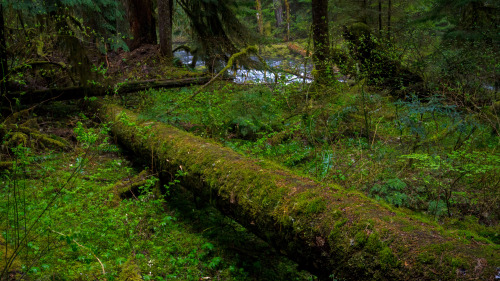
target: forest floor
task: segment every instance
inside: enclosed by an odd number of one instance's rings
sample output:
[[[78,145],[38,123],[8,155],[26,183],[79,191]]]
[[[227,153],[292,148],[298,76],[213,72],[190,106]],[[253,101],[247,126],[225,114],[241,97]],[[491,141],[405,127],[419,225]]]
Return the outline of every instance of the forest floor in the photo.
[[[0,201],[1,232],[10,243],[9,250],[19,249],[18,256],[7,273],[14,279],[23,277],[29,280],[250,280],[315,280],[312,275],[298,270],[297,266],[239,225],[221,215],[212,207],[196,208],[191,194],[178,185],[178,180],[174,175],[171,182],[163,183],[168,190],[175,189],[167,198],[153,191],[160,183],[156,175],[126,157],[126,153],[111,142],[112,138],[108,134],[107,124],[97,124],[81,112],[82,100],[49,104],[38,108],[33,114],[38,116],[41,131],[58,135],[69,144],[63,151],[36,147],[15,150],[15,164],[13,168],[2,172],[0,178],[4,195]],[[3,253],[0,268],[4,271],[5,261]],[[18,216],[11,216],[8,212],[17,212]],[[3,244],[0,253],[5,252]]]
[[[221,215],[211,207],[198,208],[191,195],[176,184],[182,175],[172,175],[171,182],[160,182],[155,174],[139,164],[113,143],[108,131],[110,124],[98,124],[90,112],[82,111],[85,101],[49,102],[30,110],[15,121],[39,132],[49,136],[60,144],[35,138],[14,140],[30,148],[18,147],[10,152],[2,148],[0,162],[15,163],[12,169],[1,170],[0,177],[6,195],[0,200],[1,232],[11,246],[9,251],[22,249],[9,270],[9,274],[27,275],[28,279],[81,280],[95,279],[132,280],[315,280],[314,276],[300,270],[291,262],[237,224]],[[158,120],[219,142],[245,155],[273,160],[296,172],[327,183],[337,183],[348,189],[357,190],[382,202],[413,210],[438,224],[463,230],[465,239],[480,239],[499,243],[499,191],[500,173],[499,136],[480,116],[467,114],[437,99],[424,102],[414,100],[396,101],[384,92],[338,83],[328,88],[315,88],[308,84],[242,85],[222,82],[211,85],[195,96],[196,87],[165,90],[148,90],[135,94],[116,97],[122,104],[142,114],[143,118]],[[124,83],[128,81],[202,76],[185,68],[166,67],[155,46],[144,46],[130,53],[120,52],[109,54],[102,70],[103,83]],[[164,198],[154,191],[158,185],[177,191]],[[4,269],[5,259],[0,259],[0,270]],[[133,192],[119,192],[130,187]],[[277,48],[286,54],[285,46]]]
[[[190,194],[177,185],[178,179],[173,175],[172,182],[160,184],[176,190],[166,198],[153,191],[160,185],[157,175],[127,157],[127,153],[114,144],[108,132],[108,124],[98,124],[90,112],[85,112],[85,101],[44,102],[13,118],[15,124],[22,124],[52,139],[5,140],[5,148],[17,141],[28,147],[19,146],[11,151],[2,150],[0,161],[5,164],[0,173],[4,195],[0,201],[0,231],[5,239],[1,241],[0,274],[8,274],[14,279],[21,278],[43,280],[281,280],[315,280],[314,276],[298,269],[296,265],[239,225],[218,213],[214,208],[207,205],[200,209]],[[131,52],[110,53],[106,59],[107,68],[102,70],[103,83],[125,83],[129,81],[193,77],[204,75],[184,68],[167,67],[156,46],[146,45]],[[11,265],[6,267],[6,248],[9,256],[14,252],[18,255]],[[134,187],[132,192],[122,194],[117,190]]]

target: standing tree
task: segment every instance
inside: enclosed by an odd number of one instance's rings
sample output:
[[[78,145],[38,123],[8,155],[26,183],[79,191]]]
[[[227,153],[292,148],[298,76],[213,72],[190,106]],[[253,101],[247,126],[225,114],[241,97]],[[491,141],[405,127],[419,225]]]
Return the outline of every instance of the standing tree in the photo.
[[[388,0],[387,18],[387,37],[390,38],[391,34],[391,24],[392,8],[392,4],[391,0]]]
[[[285,0],[286,16],[286,40],[289,41],[290,41],[290,5],[288,0]]]
[[[126,6],[128,18],[130,24],[130,28],[133,39],[128,42],[130,50],[134,50],[143,44],[157,44],[156,28],[156,24],[153,15],[153,4],[151,0],[128,0]]]
[[[324,84],[327,82],[328,71],[330,52],[329,44],[328,17],[328,0],[312,0],[312,11],[313,31],[314,51],[313,60],[316,72],[315,79],[317,83]]]
[[[7,61],[7,57],[5,33],[5,22],[4,17],[3,4],[0,3],[0,69],[0,94],[2,95],[6,94],[6,80],[8,71],[7,66],[8,68]]]
[[[273,6],[275,15],[276,23],[276,27],[280,27],[282,25],[283,21],[283,7],[281,1],[282,0],[273,0]]]
[[[229,57],[236,52],[242,47],[247,45],[248,41],[252,39],[245,27],[239,21],[235,13],[237,1],[233,0],[206,1],[202,0],[179,0],[177,2],[187,15],[191,23],[192,33],[200,48],[200,55],[204,57],[207,66],[210,72],[216,71],[222,61],[228,61]]]
[[[261,0],[256,0],[256,7],[257,13],[256,13],[258,28],[259,35],[263,36],[264,24],[263,20],[262,7]]]
[[[160,48],[160,53],[166,57],[167,61],[171,62],[173,57],[172,46],[172,26],[173,0],[158,0],[158,18],[159,26]]]
[[[378,30],[380,36],[382,32],[382,0],[379,0],[378,3]]]

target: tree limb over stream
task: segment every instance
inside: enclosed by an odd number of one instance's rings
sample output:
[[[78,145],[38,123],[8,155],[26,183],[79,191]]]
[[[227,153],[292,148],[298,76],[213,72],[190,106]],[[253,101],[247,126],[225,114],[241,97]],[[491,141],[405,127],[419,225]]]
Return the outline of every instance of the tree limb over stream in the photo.
[[[248,158],[218,144],[155,121],[139,120],[137,115],[121,107],[97,100],[92,103],[103,122],[113,122],[112,131],[120,143],[135,154],[161,171],[175,172],[181,168],[188,173],[182,184],[197,195],[214,202],[223,213],[227,214],[310,271],[325,280],[332,276],[352,280],[450,280],[464,279],[493,280],[500,262],[499,247],[489,242],[467,239],[457,230],[444,229],[440,226],[415,217],[412,212],[404,209],[393,208],[370,199],[357,192],[348,191],[334,185],[325,185],[309,178],[297,175],[276,164],[261,160]]]

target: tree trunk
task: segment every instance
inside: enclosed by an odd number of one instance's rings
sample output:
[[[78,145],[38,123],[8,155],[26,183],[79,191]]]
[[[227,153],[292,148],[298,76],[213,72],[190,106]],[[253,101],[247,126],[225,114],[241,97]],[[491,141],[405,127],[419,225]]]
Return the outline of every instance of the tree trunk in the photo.
[[[172,24],[173,0],[158,0],[158,17],[159,27],[160,47],[160,51],[163,56],[165,56],[168,62],[172,63],[173,56],[172,47]]]
[[[275,15],[276,23],[276,27],[281,27],[281,26],[283,22],[283,9],[282,5],[281,0],[273,0],[273,4]]]
[[[326,83],[328,74],[327,72],[329,64],[329,55],[330,57],[328,22],[328,0],[312,0],[312,10],[313,32],[314,49],[313,60],[316,72],[315,79],[318,82],[322,84]]]
[[[220,145],[159,122],[139,119],[137,114],[106,101],[96,101],[92,103],[102,122],[112,122],[111,129],[117,140],[144,162],[157,168],[160,174],[171,175],[181,169],[187,174],[181,180],[182,185],[207,202],[213,202],[219,210],[237,221],[302,266],[318,276],[320,280],[330,280],[333,275],[336,279],[358,280],[483,280],[492,279],[500,262],[497,246],[491,242],[467,238],[452,229],[422,220],[412,212],[378,203],[357,192],[345,190],[335,185],[326,185],[311,179],[297,175],[270,162],[248,158]]]
[[[261,36],[263,35],[264,27],[263,17],[262,10],[261,0],[256,0],[256,8],[257,12],[256,14],[258,27],[258,31]]]
[[[378,26],[379,36],[381,35],[382,31],[382,0],[379,0],[378,3]]]
[[[391,25],[392,7],[392,0],[388,0],[388,4],[387,21],[387,37],[390,38],[391,36]]]
[[[127,10],[128,18],[130,24],[130,28],[133,39],[128,42],[129,50],[133,50],[144,44],[157,44],[156,28],[156,24],[153,15],[153,5],[151,0],[128,0]]]
[[[286,40],[289,41],[290,41],[290,8],[289,1],[287,0],[285,0],[286,16],[286,29],[287,35]]]
[[[8,71],[7,56],[6,46],[5,27],[5,23],[3,6],[4,5],[0,4],[0,93],[3,97],[7,92],[6,88]]]

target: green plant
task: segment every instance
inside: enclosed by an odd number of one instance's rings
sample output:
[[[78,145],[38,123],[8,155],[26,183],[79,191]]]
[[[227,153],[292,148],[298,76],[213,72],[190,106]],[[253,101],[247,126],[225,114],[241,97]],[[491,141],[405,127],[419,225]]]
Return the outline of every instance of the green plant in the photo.
[[[500,179],[498,176],[500,169],[500,154],[483,151],[471,151],[467,149],[470,144],[461,149],[453,151],[444,156],[424,154],[415,154],[401,155],[402,158],[415,160],[413,166],[424,174],[420,179],[427,188],[426,190],[430,198],[434,198],[429,202],[429,210],[434,210],[433,213],[437,215],[445,204],[448,216],[452,215],[452,206],[464,202],[469,202],[467,205],[476,209],[484,215],[488,216],[493,215],[493,217],[498,216],[497,210],[492,206],[496,204],[497,192]]]
[[[375,184],[370,190],[370,195],[374,197],[378,200],[383,199],[393,205],[398,206],[407,207],[411,207],[409,198],[406,191],[407,186],[405,182],[398,178],[394,178],[386,180],[381,184]]]

